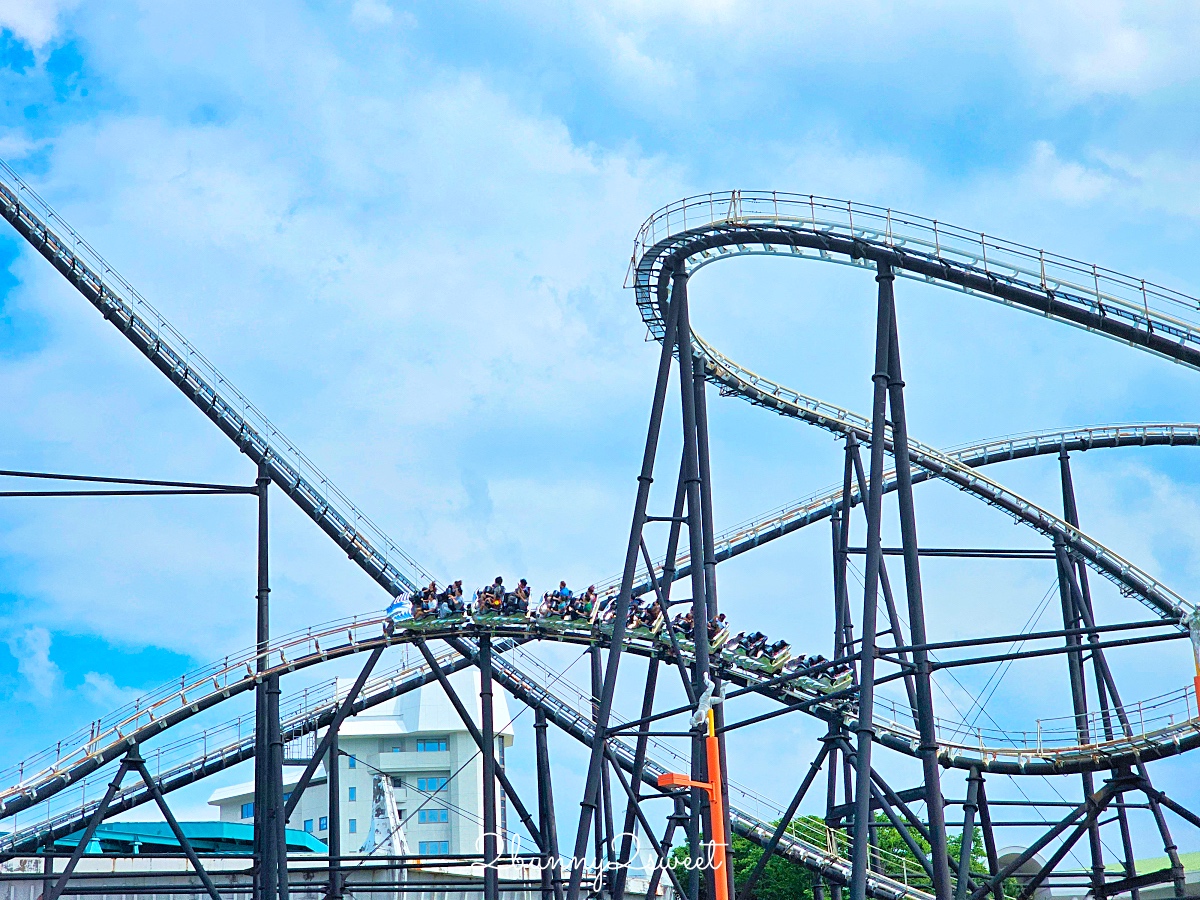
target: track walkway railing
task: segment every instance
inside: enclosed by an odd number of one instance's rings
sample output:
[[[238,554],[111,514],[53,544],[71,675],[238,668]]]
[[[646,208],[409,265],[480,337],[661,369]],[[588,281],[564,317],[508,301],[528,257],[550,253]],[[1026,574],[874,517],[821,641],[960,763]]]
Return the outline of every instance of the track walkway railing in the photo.
[[[154,747],[138,747],[164,792],[175,790],[253,757],[255,745],[253,710],[242,715]],[[17,813],[7,820],[8,833],[0,837],[0,853],[27,852],[82,828],[94,811],[112,775],[114,762],[108,764],[25,812],[24,819]],[[335,678],[286,695],[281,702],[280,717],[281,734],[285,741],[295,741],[326,726],[345,697],[347,686],[339,692]],[[353,709],[356,713],[431,682],[434,676],[422,657],[405,646],[402,663],[368,678]],[[153,800],[144,784],[132,783],[120,788],[107,810],[110,817]],[[456,653],[446,649],[435,656],[444,672],[452,673],[470,665]],[[498,650],[502,653],[512,645],[502,645]]]
[[[121,756],[134,744],[145,744],[201,712],[251,690],[265,674],[293,672],[386,645],[403,645],[419,637],[430,639],[472,638],[482,633],[515,640],[555,640],[586,645],[607,642],[609,634],[588,624],[544,623],[523,619],[437,620],[412,628],[398,628],[391,636],[384,634],[382,615],[337,621],[278,639],[265,651],[266,673],[257,672],[258,653],[253,649],[228,657],[135,700],[74,736],[6,770],[5,787],[0,790],[0,818],[8,819],[78,785]],[[1148,731],[1079,747],[1044,739],[1035,745],[1024,739],[1029,729],[1004,732],[1001,740],[981,745],[969,737],[976,733],[960,723],[943,722],[939,740],[941,758],[947,765],[1004,773],[1058,773],[1109,768],[1123,761],[1171,756],[1200,744],[1200,716],[1196,715],[1194,695],[1185,692],[1173,701],[1162,700],[1149,716],[1131,717]],[[712,655],[726,680],[744,687],[762,686],[757,692],[791,707],[798,704],[807,712],[828,721],[854,722],[853,691],[827,693],[832,689],[806,676],[779,683],[769,673],[744,657],[723,650]],[[905,754],[916,753],[917,743],[910,721],[898,713],[877,716],[878,741]],[[641,629],[627,634],[625,650],[643,656],[667,656],[670,651],[661,638]],[[1184,708],[1164,713],[1168,701],[1180,705]],[[690,644],[682,648],[685,663],[691,659]]]
[[[720,230],[744,234],[744,245],[759,244],[762,253],[784,253],[829,261],[863,264],[864,253],[839,257],[832,246],[760,245],[752,233],[758,227],[782,227],[852,244],[879,247],[932,264],[932,271],[904,268],[897,274],[940,284],[1012,306],[1015,301],[999,288],[1013,288],[1052,302],[1044,307],[1027,306],[1046,316],[1079,326],[1081,317],[1059,314],[1056,302],[1086,315],[1115,320],[1151,335],[1158,334],[1186,349],[1200,349],[1200,299],[1162,285],[1089,263],[910,213],[853,201],[784,192],[735,190],[688,197],[662,207],[643,223],[635,239],[626,285],[632,281],[643,258],[656,246],[679,235]],[[1143,340],[1133,340],[1093,328],[1153,352],[1163,352]],[[733,251],[715,246],[705,251],[700,263]],[[975,286],[955,276],[969,273],[981,277],[980,285]],[[1162,354],[1195,365],[1195,361],[1170,352]]]
[[[429,582],[433,577],[390,538],[344,494],[203,355],[123,278],[8,165],[0,160],[0,213],[109,321],[166,376],[256,464],[266,461],[273,481],[353,559],[393,596]]]
[[[1024,433],[960,446],[943,451],[946,455],[971,468],[1054,453],[1141,446],[1200,446],[1200,425],[1187,423],[1148,423],[1092,426]],[[716,561],[722,562],[842,511],[842,484],[836,484],[733,526],[715,537]],[[690,548],[681,545],[676,556],[675,581],[690,576]],[[634,597],[652,591],[645,565],[640,563],[635,578]],[[597,583],[598,592],[603,596],[614,595],[621,584],[619,575]],[[894,469],[884,472],[884,492],[891,492],[896,486]],[[935,477],[926,470],[916,470],[911,478],[915,484]],[[665,559],[660,557],[655,560],[656,575],[661,578]],[[862,502],[856,487],[851,493],[852,506]]]

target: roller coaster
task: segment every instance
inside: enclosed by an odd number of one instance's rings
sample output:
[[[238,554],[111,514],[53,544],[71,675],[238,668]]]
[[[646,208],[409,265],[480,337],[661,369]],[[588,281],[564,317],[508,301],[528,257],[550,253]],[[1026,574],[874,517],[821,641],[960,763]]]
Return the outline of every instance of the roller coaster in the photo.
[[[1105,268],[889,209],[806,195],[736,191],[689,198],[655,211],[636,234],[627,279],[644,323],[661,348],[623,570],[599,585],[604,614],[581,620],[475,613],[401,621],[373,611],[280,636],[269,633],[267,512],[271,486],[286,495],[394,599],[436,579],[350,500],[7,164],[0,164],[0,210],[13,227],[252,461],[259,508],[259,619],[256,645],[184,675],[0,772],[0,855],[44,860],[44,900],[68,894],[121,893],[129,886],[81,887],[71,877],[101,821],[153,801],[172,825],[202,893],[222,895],[171,815],[167,795],[251,759],[255,769],[254,853],[247,870],[255,900],[279,900],[314,889],[296,882],[283,828],[321,760],[337,757],[337,734],[345,719],[424,685],[439,684],[457,701],[447,675],[472,666],[480,670],[482,727],[471,725],[484,765],[483,898],[540,893],[544,900],[577,900],[582,892],[624,900],[635,832],[645,835],[656,859],[647,894],[750,900],[770,858],[778,855],[811,871],[814,898],[902,900],[1025,900],[1044,887],[1078,886],[1099,898],[1138,894],[1162,883],[1184,897],[1186,876],[1167,814],[1200,828],[1200,817],[1153,785],[1147,764],[1200,747],[1200,656],[1195,683],[1153,698],[1123,700],[1109,658],[1120,648],[1192,639],[1200,655],[1200,614],[1195,604],[1081,529],[1069,462],[1074,451],[1200,444],[1200,424],[1173,423],[1098,426],[1030,433],[940,451],[908,435],[895,296],[896,279],[917,280],[1072,325],[1192,368],[1200,368],[1200,300]],[[699,336],[689,322],[688,281],[711,263],[749,255],[826,262],[866,269],[877,283],[873,410],[862,415],[790,389],[735,362]],[[776,664],[706,639],[702,623],[691,636],[675,633],[668,610],[685,604],[698,624],[718,616],[717,565],[825,519],[831,524],[833,576],[831,658]],[[710,383],[721,393],[834,434],[845,446],[842,482],[717,534],[713,523],[707,404]],[[1046,559],[1054,564],[1063,627],[944,641],[930,640],[919,563],[929,557]],[[932,687],[938,672],[1041,657],[1065,660],[1071,714],[1001,729],[936,714]],[[547,746],[539,736],[537,817],[530,813],[496,757],[491,701],[493,682],[589,750],[574,844],[560,853]],[[723,748],[728,733],[796,712],[818,719],[826,733],[791,799],[781,804],[733,781],[738,763]],[[918,543],[913,485],[938,478],[1032,530],[1042,549],[930,548]],[[495,801],[498,786],[508,793],[542,863],[537,886],[501,884]],[[1056,455],[1063,489],[1061,516],[1007,488],[981,471],[995,463]],[[669,513],[649,513],[667,399],[673,382],[679,387],[682,450]],[[1081,799],[1048,805],[989,799],[987,781],[1071,776]],[[1026,847],[1004,856],[995,812],[1007,806],[1057,814]],[[583,692],[532,652],[547,641],[577,645],[593,658],[593,689]],[[1134,868],[1131,814],[1148,812],[1168,865],[1148,874]],[[283,677],[358,658],[365,661],[349,692],[326,680],[282,696]],[[729,847],[735,834],[764,848],[752,870],[738,883],[731,867],[703,866],[705,847]],[[1089,578],[1097,574],[1151,616],[1100,622]],[[616,712],[620,664],[626,654],[646,660],[639,716]],[[316,747],[290,799],[282,790],[282,747],[308,735]],[[921,783],[899,791],[875,767],[876,750],[920,761]],[[335,900],[355,891],[344,875],[347,855],[331,840],[318,893]],[[198,728],[191,724],[223,704],[253,694],[254,713]],[[677,670],[687,703],[660,709],[659,668]],[[902,546],[883,547],[884,495],[896,494]],[[796,814],[820,775],[828,780],[824,818]],[[392,859],[418,890],[421,866],[479,860]],[[656,605],[665,628],[642,628],[629,612],[641,600]],[[644,806],[664,795],[674,804],[660,837]],[[57,872],[54,842],[82,831],[83,837]],[[686,722],[686,751],[655,730],[671,721]],[[736,718],[739,696],[771,703],[771,712]],[[646,533],[652,522],[668,525],[664,551],[652,555]],[[854,556],[863,556],[862,605],[850,602]],[[692,867],[667,866],[679,830]],[[888,578],[888,555],[903,559],[903,595]],[[855,507],[865,522],[865,546],[849,545]],[[1086,835],[1088,867],[1063,862]],[[880,841],[881,828],[895,833],[907,851],[888,851]],[[946,809],[962,809],[956,853]],[[613,793],[625,800],[624,829],[612,821]],[[704,749],[709,732],[721,747],[712,765]],[[671,601],[675,583],[687,582],[691,598]],[[842,680],[827,677],[834,665],[850,667]],[[1121,848],[1113,854],[1104,838],[1115,831]],[[972,860],[980,840],[987,864]]]

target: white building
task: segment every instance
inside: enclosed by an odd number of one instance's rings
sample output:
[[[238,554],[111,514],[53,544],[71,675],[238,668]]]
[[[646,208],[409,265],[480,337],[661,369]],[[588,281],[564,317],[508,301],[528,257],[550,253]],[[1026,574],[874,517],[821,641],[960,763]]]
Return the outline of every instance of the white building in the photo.
[[[342,853],[357,854],[371,830],[373,776],[382,773],[390,777],[405,834],[412,852],[424,855],[481,853],[483,832],[482,755],[440,686],[435,683],[384,703],[346,720],[339,731]],[[325,770],[326,760],[307,788],[286,827],[307,831],[328,844],[328,784]],[[250,822],[253,817],[253,782],[216,790],[208,802],[218,808],[221,822]],[[451,683],[479,726],[480,722],[479,671],[472,666],[451,676]],[[493,698],[498,763],[514,739],[504,691],[496,689]],[[507,802],[498,786],[497,822],[502,836],[507,834]],[[285,795],[295,785],[303,769],[291,766],[284,769]],[[338,679],[339,696],[347,693],[353,681]]]

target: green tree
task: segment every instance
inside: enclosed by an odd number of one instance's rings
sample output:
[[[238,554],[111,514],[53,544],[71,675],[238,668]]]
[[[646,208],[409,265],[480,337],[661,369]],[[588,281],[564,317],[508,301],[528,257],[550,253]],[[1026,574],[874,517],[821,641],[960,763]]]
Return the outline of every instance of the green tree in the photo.
[[[774,854],[767,863],[750,896],[754,900],[812,900],[812,873],[797,864]],[[731,863],[733,868],[736,890],[740,892],[763,854],[763,848],[735,834],[732,843]],[[686,887],[690,873],[686,865],[691,853],[687,846],[682,846],[674,848],[671,863],[681,883]],[[706,898],[705,881],[701,880],[701,896]],[[820,824],[820,819],[813,819]]]

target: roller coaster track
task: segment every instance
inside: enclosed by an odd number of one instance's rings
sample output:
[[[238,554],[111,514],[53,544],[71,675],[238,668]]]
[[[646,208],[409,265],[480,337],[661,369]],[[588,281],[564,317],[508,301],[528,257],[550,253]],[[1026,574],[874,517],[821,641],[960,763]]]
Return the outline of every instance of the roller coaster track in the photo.
[[[677,262],[694,272],[722,258],[769,254],[868,267],[886,263],[900,275],[980,296],[1104,335],[1200,369],[1200,302],[1184,294],[1091,265],[890,210],[798,195],[733,193],[687,199],[655,213],[639,232],[629,270],[638,306],[651,334],[662,340],[668,285]],[[362,568],[394,597],[433,578],[356,507],[209,362],[5,164],[0,163],[0,214],[197,406]],[[334,622],[273,640],[265,651],[249,650],[198,670],[96,722],[50,749],[0,773],[13,786],[0,792],[0,818],[11,818],[94,778],[127,751],[256,686],[262,679],[417,638],[446,640],[458,653],[437,659],[445,671],[469,665],[475,639],[487,633],[509,650],[526,640],[556,640],[595,646],[612,642],[602,627],[495,619],[442,621],[384,635],[382,616],[366,616]],[[1196,608],[1162,583],[1075,527],[976,471],[983,464],[1068,449],[1139,444],[1200,444],[1197,426],[1148,425],[1099,427],[1025,435],[946,452],[909,440],[910,459],[923,470],[913,480],[939,477],[1068,547],[1074,555],[1174,625]],[[942,765],[1011,774],[1059,774],[1113,769],[1175,754],[1200,746],[1200,721],[1194,693],[1186,691],[1150,702],[1139,733],[1080,747],[1065,739],[1077,724],[1037,731],[1036,744],[1024,733],[976,734],[977,743],[957,739],[962,723],[940,723],[938,752]],[[734,362],[693,333],[692,341],[707,378],[729,394],[867,444],[872,434],[869,419],[778,384]],[[712,657],[725,680],[853,729],[855,712],[853,690],[829,692],[810,677],[781,681],[750,661],[721,650]],[[210,748],[207,732],[161,746],[169,767],[160,777],[166,790],[180,787],[253,756],[253,741],[237,718],[214,731],[237,736]],[[826,492],[747,523],[722,536],[718,559],[726,559],[832,513],[842,501],[840,492]],[[558,726],[585,743],[594,744],[597,732],[587,716],[505,660],[495,660],[495,679],[525,703],[543,709]],[[850,882],[851,866],[827,831],[821,836],[787,833],[779,852],[840,884]],[[298,697],[285,711],[285,739],[308,734],[331,722],[338,698],[333,688]],[[435,676],[425,666],[407,664],[370,681],[356,712],[428,682]],[[77,807],[50,816],[0,842],[9,852],[78,828],[89,807],[84,796]],[[918,732],[893,705],[890,722],[876,714],[877,742],[906,754],[917,752]],[[916,887],[869,872],[867,893],[883,900],[925,900],[929,895]],[[644,656],[668,656],[661,639],[637,630],[624,638],[623,649]],[[731,815],[736,832],[764,844],[771,828],[759,818],[734,808]],[[618,765],[633,772],[633,748],[610,736],[605,742]],[[145,790],[131,787],[117,795],[113,813],[145,802]],[[666,768],[653,761],[640,774],[651,785]]]
[[[254,735],[248,717],[240,717],[196,735],[192,735],[147,755],[161,790],[166,794],[254,757]],[[594,725],[583,710],[592,700],[580,691],[573,702],[564,695],[571,686],[550,669],[539,679],[528,674],[537,664],[521,669],[496,656],[493,660],[494,678],[528,706],[543,709],[557,727],[589,746],[595,737]],[[848,842],[844,834],[814,823],[798,822],[783,836],[779,854],[840,884],[849,882]],[[93,814],[98,801],[75,803],[0,839],[0,854],[20,854],[81,829]],[[281,712],[281,729],[284,740],[291,740],[329,725],[341,700],[331,682],[297,695]],[[354,715],[435,680],[424,662],[403,665],[369,680],[353,708]],[[891,867],[905,873],[901,880],[881,875],[871,880],[869,894],[879,900],[929,900],[927,877],[911,860],[882,851]],[[730,812],[736,833],[763,846],[774,830],[763,814],[776,818],[782,812],[767,799],[736,784],[730,784],[734,797],[757,808],[753,813],[735,806]],[[457,649],[436,656],[443,672],[449,673],[473,665],[475,629],[449,628],[439,631],[423,630],[427,638],[439,633]],[[686,766],[687,759],[665,743],[651,740],[652,750],[641,776],[645,784],[657,790],[657,775]],[[114,815],[150,801],[150,793],[142,784],[124,788],[115,795],[106,815]],[[634,747],[612,736],[607,743],[617,763],[630,774],[634,772]],[[81,783],[89,784],[92,798],[100,796],[109,773],[100,766]],[[591,631],[566,634],[564,639],[587,643],[597,638]],[[497,654],[516,648],[519,641],[510,638],[494,647]],[[358,641],[355,645],[359,651],[375,647],[379,642]],[[234,733],[233,739],[221,744],[218,735]],[[165,771],[160,770],[164,758],[170,761]],[[298,669],[305,663],[298,659],[293,662]]]
[[[1137,423],[1047,430],[997,438],[943,451],[945,455],[970,468],[1067,451],[1084,451],[1093,449],[1156,446],[1200,446],[1200,425],[1185,423]],[[717,563],[722,562],[831,516],[842,510],[842,487],[840,483],[738,524],[718,535],[715,541]],[[690,551],[683,546],[677,554],[673,580],[681,580],[690,575]],[[638,597],[653,589],[643,564],[638,570],[633,594]],[[620,575],[597,584],[600,594],[613,595],[619,587]],[[896,489],[895,471],[890,469],[884,475],[884,492]],[[935,477],[930,471],[919,470],[912,473],[913,484]],[[856,487],[851,493],[851,505],[858,505],[862,499]],[[656,560],[656,573],[661,577],[665,561],[661,557]]]
[[[382,615],[339,620],[274,640],[265,653],[266,673],[256,671],[260,654],[252,649],[223,658],[124,706],[41,753],[0,772],[0,782],[12,784],[0,793],[0,818],[10,818],[76,786],[118,758],[134,744],[143,744],[206,710],[253,689],[259,679],[271,673],[291,673],[387,645],[402,645],[418,639],[473,640],[485,633],[503,641],[552,640],[584,645],[607,644],[610,634],[588,624],[548,623],[512,618],[438,620],[385,635]],[[1018,733],[988,732],[988,742],[964,740],[940,741],[939,752],[944,765],[1010,774],[1055,774],[1106,769],[1136,760],[1147,761],[1184,752],[1200,745],[1200,724],[1193,691],[1127,708],[1133,720],[1150,725],[1139,734],[1084,746],[1073,744],[1074,719]],[[789,706],[803,703],[806,711],[827,721],[854,721],[853,696],[845,691],[828,696],[817,681],[803,677],[782,683],[738,654],[721,651],[712,658],[725,679]],[[186,759],[170,783],[178,787],[253,755],[252,742],[232,756],[204,735],[183,740],[179,746],[204,748]],[[882,705],[875,721],[880,744],[909,755],[916,752],[917,732],[898,707]],[[432,679],[423,665],[405,665],[370,682],[362,704],[372,705]],[[312,703],[301,701],[284,725],[286,740],[328,724],[328,712],[312,713]],[[640,629],[627,635],[624,650],[643,656],[669,656],[664,640]],[[964,731],[961,723],[945,722],[942,729],[956,734]],[[690,643],[681,647],[686,663],[692,660]],[[327,701],[316,693],[312,702],[319,705]],[[57,831],[78,820],[54,824]],[[234,725],[227,723],[216,730],[226,732]]]
[[[6,164],[0,160],[0,214],[70,282],[110,322],[165,375],[256,464],[267,462],[272,480],[369,575],[394,596],[432,581],[432,576],[393,541],[344,494],[226,378]]]
[[[684,200],[652,215],[639,232],[630,269],[638,307],[651,334],[661,340],[665,332],[664,314],[669,283],[677,260],[695,270],[716,260],[754,254],[865,264],[887,263],[900,273],[986,297],[1095,331],[1200,369],[1200,325],[1182,316],[1200,309],[1196,299],[1090,265],[1095,287],[1091,297],[1069,278],[1084,265],[1039,251],[930,223],[908,215],[842,201],[824,201],[819,219],[816,198],[734,192]],[[1092,568],[1162,616],[1177,621],[1192,613],[1194,606],[1165,585],[1080,530],[953,457],[909,438],[909,455],[915,465],[1002,510],[1051,539],[1060,539]],[[702,360],[706,377],[728,394],[841,435],[852,435],[869,445],[872,423],[865,417],[774,382],[729,359],[693,332],[693,350]],[[1142,302],[1136,310],[1124,291],[1139,284]],[[845,211],[845,222],[832,216],[833,211]]]

